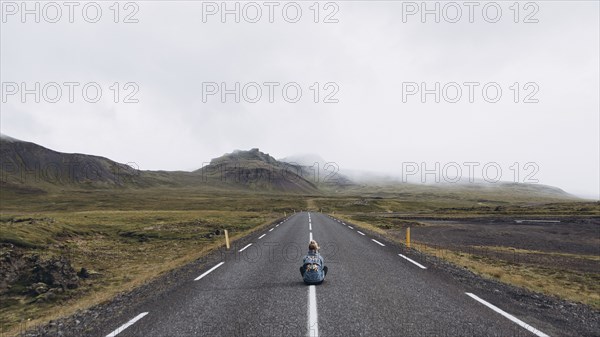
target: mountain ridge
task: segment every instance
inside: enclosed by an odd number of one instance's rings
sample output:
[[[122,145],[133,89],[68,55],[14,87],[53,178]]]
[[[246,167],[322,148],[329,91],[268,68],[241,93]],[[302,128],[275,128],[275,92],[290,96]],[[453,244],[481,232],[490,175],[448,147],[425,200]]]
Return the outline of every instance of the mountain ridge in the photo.
[[[191,172],[183,171],[162,171],[140,170],[135,167],[117,162],[105,157],[87,154],[58,152],[34,143],[21,140],[3,134],[0,138],[0,181],[4,189],[27,191],[46,191],[57,187],[64,188],[121,188],[172,187],[179,188],[190,187],[212,189],[223,188],[229,190],[244,189],[290,193],[317,193],[318,189],[314,184],[296,173],[297,168],[280,162],[255,148],[248,151],[237,150],[211,160],[210,164]]]
[[[443,193],[449,195],[456,192],[465,191],[476,193],[498,193],[506,197],[513,195],[524,195],[543,198],[573,199],[577,198],[557,187],[538,184],[521,184],[502,182],[491,186],[484,184],[420,186],[416,184],[398,182],[391,178],[382,180],[376,179],[370,182],[356,181],[340,173],[338,168],[332,165],[328,167],[326,162],[316,155],[312,157],[320,159],[318,171],[307,163],[287,162],[295,157],[287,157],[279,160],[255,147],[249,150],[235,150],[212,159],[209,164],[193,171],[157,171],[143,170],[99,156],[76,153],[62,153],[31,142],[23,141],[1,133],[0,140],[0,186],[5,190],[17,191],[23,193],[44,193],[55,189],[138,188],[164,187],[177,188],[191,188],[208,191],[230,191],[291,193],[304,195],[330,193],[391,195],[408,190],[417,194]]]

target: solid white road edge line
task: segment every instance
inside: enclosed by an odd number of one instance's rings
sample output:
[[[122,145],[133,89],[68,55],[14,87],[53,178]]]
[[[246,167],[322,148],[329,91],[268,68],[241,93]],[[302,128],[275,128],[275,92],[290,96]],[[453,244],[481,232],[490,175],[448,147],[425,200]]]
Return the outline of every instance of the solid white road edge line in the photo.
[[[267,235],[265,234],[261,235],[258,239],[261,239],[265,236]]]
[[[307,336],[312,337],[318,337],[319,333],[318,324],[318,317],[316,295],[316,289],[314,285],[310,285],[308,291],[308,327]]]
[[[359,234],[364,236],[365,234],[359,231],[357,231]]]
[[[386,245],[374,239],[371,240],[373,241],[381,246],[385,246]]]
[[[520,320],[514,316],[504,311],[490,303],[486,301],[471,293],[465,293],[469,296],[484,305],[505,317],[515,323],[536,335],[540,337],[550,337],[546,334],[526,323]]]
[[[107,335],[106,337],[114,337],[133,324],[148,314],[148,312],[143,312],[132,319],[128,322],[124,324],[112,332]]]
[[[195,279],[193,280],[196,281],[197,281],[201,279],[219,267],[225,263],[226,262],[220,262],[220,263],[210,269]]]
[[[422,269],[427,269],[426,267],[415,261],[402,254],[397,254],[401,257],[405,259],[414,264]]]
[[[251,243],[247,245],[238,251],[238,252],[242,252],[246,249],[252,245],[252,243]]]

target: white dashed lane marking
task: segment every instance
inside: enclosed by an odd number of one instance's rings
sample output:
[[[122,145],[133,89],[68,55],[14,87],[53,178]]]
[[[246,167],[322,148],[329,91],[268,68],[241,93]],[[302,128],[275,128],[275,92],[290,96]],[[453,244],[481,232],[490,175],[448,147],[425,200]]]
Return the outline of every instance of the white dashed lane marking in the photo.
[[[107,335],[106,337],[114,337],[116,336],[124,330],[148,314],[148,312],[146,312],[139,314],[139,315],[132,319],[128,322],[124,324],[112,332]]]
[[[486,306],[496,312],[527,330],[540,337],[548,337],[550,336],[544,333],[530,325],[524,322],[512,315],[504,311],[490,303],[486,301],[471,293],[467,293],[465,294]]]
[[[246,246],[239,250],[239,252],[242,252],[246,249],[252,245],[252,243],[251,243],[247,245]]]
[[[384,246],[386,245],[374,239],[372,239],[372,241],[380,245],[380,246]]]
[[[216,269],[225,263],[226,262],[220,262],[220,263],[210,269],[195,279],[194,281],[197,281],[203,278]]]
[[[402,254],[398,254],[399,256],[416,265],[422,269],[427,269],[426,267],[411,259]]]

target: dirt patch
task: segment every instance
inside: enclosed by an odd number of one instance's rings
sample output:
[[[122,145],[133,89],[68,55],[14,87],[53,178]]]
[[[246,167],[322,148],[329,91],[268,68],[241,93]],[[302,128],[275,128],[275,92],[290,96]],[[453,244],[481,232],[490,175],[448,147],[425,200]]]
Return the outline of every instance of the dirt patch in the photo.
[[[473,219],[446,221],[421,220],[428,225],[411,229],[413,239],[426,243],[451,247],[482,246],[499,246],[538,251],[568,253],[600,256],[600,218],[591,218],[545,219],[547,222],[517,222],[523,219],[501,218],[499,219]]]
[[[421,221],[427,225],[411,228],[412,240],[443,249],[463,252],[514,263],[556,268],[581,272],[596,273],[600,270],[600,219],[596,218],[579,219],[575,218],[528,222],[520,219],[476,219],[444,221],[436,220]],[[396,231],[395,236],[403,238],[404,232]]]

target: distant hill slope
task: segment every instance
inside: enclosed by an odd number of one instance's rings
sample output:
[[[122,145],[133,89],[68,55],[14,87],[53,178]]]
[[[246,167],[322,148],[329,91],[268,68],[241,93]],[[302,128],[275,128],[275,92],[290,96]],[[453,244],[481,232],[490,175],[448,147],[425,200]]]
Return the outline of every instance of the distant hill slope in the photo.
[[[140,179],[139,172],[127,165],[118,163],[103,157],[81,154],[69,154],[54,151],[33,143],[19,140],[3,135],[0,138],[0,179],[4,186],[37,188],[44,189],[58,185],[67,187],[72,186],[104,187],[119,186],[130,184],[148,185],[150,183]]]
[[[228,186],[243,187],[260,190],[270,191],[312,193],[318,192],[317,186],[312,182],[302,176],[302,171],[301,167],[278,161],[268,154],[262,152],[255,148],[248,151],[243,151],[237,150],[233,152],[211,160],[210,164],[194,172],[202,177],[204,181],[213,183],[220,182]]]
[[[3,134],[0,138],[0,184],[3,189],[31,193],[40,193],[58,188],[141,188],[154,187],[197,188],[209,191],[232,190],[237,189],[255,191],[297,193],[314,193],[319,191],[315,185],[298,174],[299,168],[277,161],[272,157],[255,149],[248,151],[237,151],[212,160],[210,164],[194,172],[170,171],[141,171],[134,167],[94,155],[61,153],[30,142],[18,140]]]
[[[318,157],[319,173],[315,174],[315,166],[292,157],[279,160],[257,149],[246,151],[237,150],[214,159],[207,165],[193,172],[175,171],[142,171],[124,164],[94,155],[61,153],[36,144],[0,135],[0,188],[4,191],[33,194],[66,189],[139,188],[165,187],[174,188],[189,188],[207,192],[287,193],[294,194],[348,195],[418,199],[426,200],[431,197],[444,199],[465,198],[484,202],[488,200],[522,201],[578,199],[558,188],[539,184],[520,184],[501,182],[494,184],[480,183],[424,185],[399,182],[393,178],[376,176],[372,179],[354,181],[337,171],[331,176],[332,169],[322,169],[328,165]]]
[[[394,198],[407,201],[418,200],[423,202],[435,200],[469,200],[482,203],[493,202],[552,202],[559,201],[582,200],[559,188],[540,184],[528,184],[507,182],[489,183],[484,183],[430,184],[413,184],[387,181],[383,183],[359,184],[340,191],[341,194],[367,196],[377,198]]]
[[[348,178],[336,162],[327,161],[315,154],[307,154],[303,155],[295,155],[279,159],[279,161],[295,167],[300,175],[311,181],[321,189],[328,190],[338,190],[341,188],[347,188],[355,185],[355,182]]]

